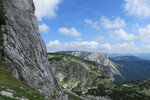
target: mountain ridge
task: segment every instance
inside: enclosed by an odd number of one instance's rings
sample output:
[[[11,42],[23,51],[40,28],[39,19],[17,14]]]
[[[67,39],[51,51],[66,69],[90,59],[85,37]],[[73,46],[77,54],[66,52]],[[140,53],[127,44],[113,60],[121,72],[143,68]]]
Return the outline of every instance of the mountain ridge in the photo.
[[[108,56],[107,55],[94,52],[80,51],[60,51],[62,52],[58,51],[60,52],[55,52],[61,54],[65,54],[74,56],[87,60],[96,62],[102,64],[106,66],[109,66],[111,69],[114,75],[119,75],[117,76],[122,77],[122,75],[120,74],[118,69],[116,69],[115,64],[109,60]]]
[[[150,60],[150,53],[129,53],[125,54],[113,53],[108,54],[110,53],[105,53],[111,58],[125,56],[134,56],[142,58],[148,60]]]
[[[126,79],[127,80],[122,80],[122,82],[126,82],[130,81],[143,79],[148,78],[150,77],[150,61],[148,60],[143,59],[138,57],[132,56],[120,56],[122,57],[117,57],[111,58],[112,61],[118,64],[118,68],[117,66],[118,69]]]
[[[53,53],[50,53],[48,54],[50,63],[53,64],[56,75],[59,74],[57,78],[59,79],[61,76],[61,81],[59,81],[63,87],[68,89],[74,92],[79,95],[84,97],[88,100],[88,98],[91,98],[91,100],[107,99],[109,100],[113,99],[114,100],[118,100],[122,99],[123,100],[131,99],[142,100],[140,99],[144,98],[144,100],[149,100],[150,96],[149,94],[146,94],[146,92],[143,87],[142,93],[139,89],[140,87],[134,85],[139,84],[137,83],[132,83],[132,85],[123,84],[117,83],[113,80],[109,82],[109,78],[103,77],[98,77],[98,79],[101,82],[93,80],[92,81],[97,84],[94,84],[82,85],[79,83],[83,81],[81,80],[87,80],[89,76],[91,79],[90,75],[86,76],[88,77],[83,77],[86,75],[82,74],[82,75],[79,73],[85,72],[86,69],[84,69],[85,67],[79,64],[83,61],[89,61],[87,60],[82,59],[82,58],[70,55]],[[71,88],[70,85],[71,84],[70,79],[76,79],[78,76],[82,78],[80,81],[80,79],[72,81],[74,82],[72,83],[77,85],[71,85]],[[81,61],[80,62],[76,60],[73,59],[77,59]],[[70,73],[68,74],[66,75],[66,73]],[[94,77],[92,77],[92,79],[94,79]],[[76,69],[79,68],[80,70]],[[89,82],[84,82],[87,83]],[[87,64],[86,66],[88,66]],[[95,65],[94,67],[96,67]],[[67,78],[65,77],[67,76]],[[148,82],[147,84],[149,84]],[[147,90],[149,90],[148,88]],[[69,76],[71,77],[68,77]],[[68,86],[70,87],[67,87]],[[138,89],[135,89],[136,88]]]
[[[61,84],[62,83],[67,83],[65,82],[67,81],[71,82],[68,80],[67,79],[74,79],[79,82],[81,82],[82,85],[84,85],[88,83],[87,81],[93,82],[91,83],[89,83],[89,85],[93,83],[94,80],[93,78],[102,77],[104,77],[108,78],[113,81],[112,74],[109,67],[103,65],[90,61],[85,60],[83,59],[68,55],[52,53],[49,53],[48,55],[50,63],[52,66],[56,66],[52,69],[54,69],[57,77]],[[73,88],[79,84],[77,83],[72,82],[68,84],[68,87]],[[66,88],[66,84],[65,84],[64,88]],[[75,84],[71,86],[69,84]],[[97,79],[94,81],[98,81]],[[84,82],[81,81],[84,80]],[[78,76],[77,74],[78,72]],[[90,78],[91,76],[92,78]],[[71,80],[73,81],[75,80]]]
[[[112,73],[113,71],[113,76],[116,80],[118,82],[126,82],[134,80],[143,79],[150,77],[150,71],[148,70],[150,67],[150,63],[149,63],[150,61],[149,60],[145,60],[145,59],[134,56],[130,55],[132,56],[122,56],[111,58],[106,55],[107,54],[102,54],[93,52],[79,51],[58,51],[60,52],[56,52],[60,54],[65,54],[74,56],[91,61],[92,61],[103,64],[109,66],[110,66]],[[137,72],[136,71],[141,74],[137,75],[139,74],[133,74]],[[144,66],[146,67],[141,67]],[[130,68],[131,66],[131,70]],[[125,63],[122,63],[123,62]],[[126,67],[123,67],[124,66]]]

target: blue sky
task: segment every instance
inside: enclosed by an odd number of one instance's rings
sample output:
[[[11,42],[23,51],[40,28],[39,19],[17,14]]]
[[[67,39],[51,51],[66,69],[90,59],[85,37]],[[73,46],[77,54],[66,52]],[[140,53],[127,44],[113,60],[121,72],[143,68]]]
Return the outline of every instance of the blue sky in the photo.
[[[150,1],[148,0],[92,0],[34,0],[36,8],[36,15],[39,22],[39,27],[41,36],[45,42],[47,47],[47,52],[52,52],[64,50],[70,50],[89,51],[105,53],[149,53],[150,51]]]

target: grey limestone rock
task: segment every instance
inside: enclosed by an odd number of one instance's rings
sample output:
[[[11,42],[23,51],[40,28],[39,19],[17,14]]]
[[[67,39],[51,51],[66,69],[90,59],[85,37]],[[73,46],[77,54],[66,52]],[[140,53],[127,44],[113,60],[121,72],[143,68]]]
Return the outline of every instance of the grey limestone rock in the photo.
[[[81,51],[60,51],[62,52],[57,52],[61,54],[66,54],[78,57],[86,60],[93,61],[106,66],[109,66],[113,74],[113,75],[117,75],[122,77],[122,76],[119,71],[116,67],[117,67],[115,63],[114,63],[109,59],[107,55],[93,52]]]
[[[67,98],[64,94],[62,89],[58,84],[53,72],[50,67],[47,57],[46,48],[44,43],[40,36],[38,26],[38,22],[34,14],[34,10],[35,10],[34,4],[32,0],[0,0],[0,9],[1,13],[0,17],[4,20],[4,24],[2,20],[0,22],[0,52],[0,58],[4,60],[10,67],[5,70],[6,71],[12,75],[12,76],[28,85],[42,93],[50,97],[51,96],[55,96],[56,99],[61,100],[67,100]],[[5,69],[7,68],[3,68],[1,69]]]

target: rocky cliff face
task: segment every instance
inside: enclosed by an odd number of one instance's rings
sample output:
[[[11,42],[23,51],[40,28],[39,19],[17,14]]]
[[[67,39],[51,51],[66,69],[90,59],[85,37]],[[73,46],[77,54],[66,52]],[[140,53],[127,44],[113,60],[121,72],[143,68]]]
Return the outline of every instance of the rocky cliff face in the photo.
[[[34,12],[35,8],[32,0],[0,0],[0,59],[4,61],[10,67],[1,66],[0,69],[4,70],[8,73],[10,74],[17,79],[32,87],[44,94],[48,96],[54,96],[58,99],[63,100],[67,99],[63,95],[62,89],[60,87],[57,83],[56,79],[54,76],[49,64],[47,57],[45,45],[40,37],[38,27],[38,23],[34,14]]]

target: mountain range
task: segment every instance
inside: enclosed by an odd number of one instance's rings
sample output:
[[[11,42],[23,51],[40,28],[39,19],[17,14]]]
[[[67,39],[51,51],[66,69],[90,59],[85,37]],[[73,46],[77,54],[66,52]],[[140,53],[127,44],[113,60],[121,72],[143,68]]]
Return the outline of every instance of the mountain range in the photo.
[[[117,68],[124,77],[126,79],[121,80],[123,79],[120,80],[116,78],[118,81],[126,82],[131,81],[143,79],[148,78],[150,77],[150,61],[148,60],[143,59],[138,57],[132,56],[121,56],[123,57],[119,57],[111,58],[112,61],[117,64]]]
[[[149,71],[150,67],[150,61],[140,58],[133,56],[129,56],[115,57],[109,58],[107,55],[93,52],[77,51],[64,51],[53,53],[47,53],[45,44],[41,38],[39,33],[38,22],[35,16],[35,8],[33,0],[0,0],[0,100],[149,100],[150,96],[150,79],[144,79],[150,77]]]
[[[109,57],[113,58],[114,57],[128,56],[134,56],[145,59],[146,60],[150,60],[150,53],[130,53],[126,54],[116,53],[106,53],[108,56]]]
[[[144,79],[150,77],[149,74],[150,73],[148,69],[150,64],[148,60],[145,60],[141,58],[133,56],[125,56],[121,57],[109,58],[106,55],[97,53],[80,51],[60,51],[62,52],[53,53],[49,53],[48,55],[50,63],[54,66],[57,66],[53,68],[55,69],[56,75],[59,81],[63,87],[72,91],[81,96],[86,97],[90,95],[95,96],[99,96],[104,97],[108,99],[118,100],[122,99],[124,100],[129,99],[133,99],[140,100],[145,97],[145,100],[149,100],[145,96],[144,97],[145,93],[150,93],[146,91],[149,91],[149,87],[145,92],[144,90],[147,88],[142,88],[135,84],[141,84],[134,80]],[[105,75],[101,74],[102,75],[98,74],[100,76],[96,78],[93,71],[89,70],[88,71],[92,73],[88,75],[86,74],[82,74],[80,73],[85,73],[86,67],[81,65],[86,65],[89,61],[93,66],[93,68],[99,68],[97,64],[97,63],[106,67],[105,70],[102,67],[100,70],[104,71]],[[108,63],[112,63],[116,68],[119,72],[120,79],[114,74],[113,70],[111,70],[112,66]],[[92,82],[96,83],[97,84],[90,83],[90,85],[87,79],[91,79],[91,76],[92,78]],[[135,81],[135,83],[123,83],[122,85],[122,82],[127,82],[130,81]],[[148,82],[146,79],[145,84],[149,84],[149,80]],[[130,68],[130,71],[125,70]],[[98,100],[93,97],[93,100]],[[106,90],[110,92],[111,93],[107,93]],[[110,71],[109,74],[106,72]],[[81,64],[84,62],[86,64]],[[146,71],[148,72],[146,74],[145,70]],[[106,69],[107,67],[107,71],[105,71]],[[114,94],[118,94],[117,96]],[[141,67],[146,66],[143,68]],[[142,90],[143,92],[139,91]],[[99,70],[95,71],[98,72],[98,71]],[[95,77],[92,77],[94,75]],[[131,97],[134,96],[134,98]],[[108,75],[105,74],[107,73]],[[70,76],[72,77],[67,77]]]

